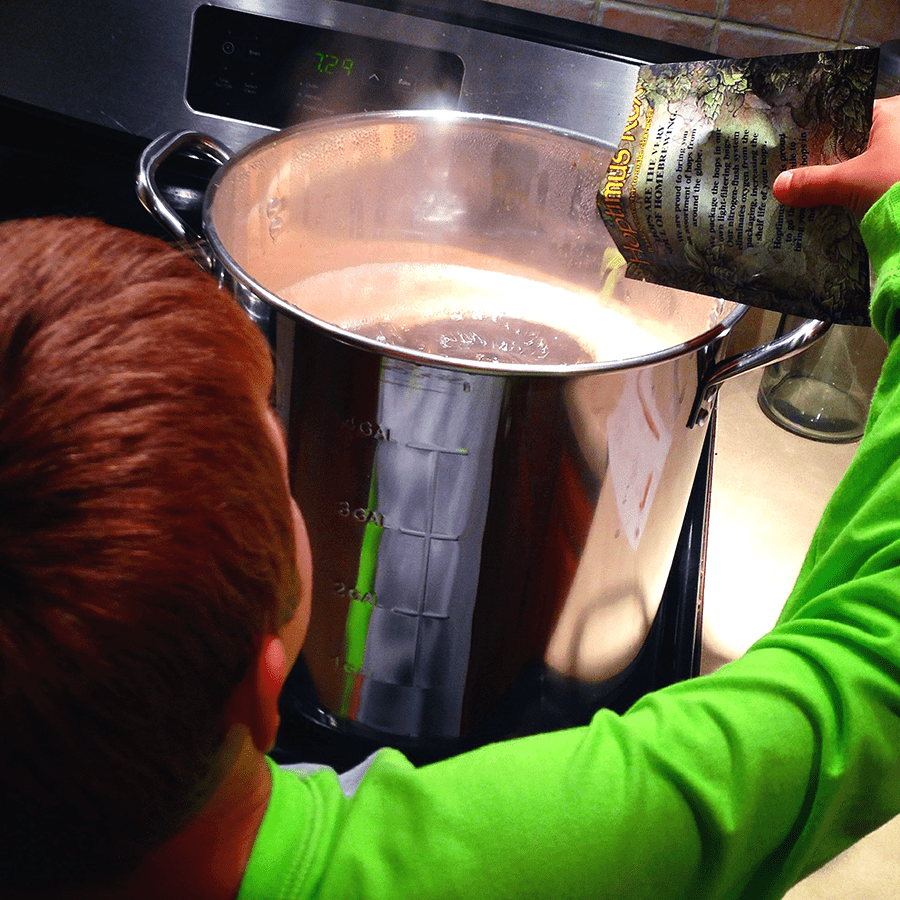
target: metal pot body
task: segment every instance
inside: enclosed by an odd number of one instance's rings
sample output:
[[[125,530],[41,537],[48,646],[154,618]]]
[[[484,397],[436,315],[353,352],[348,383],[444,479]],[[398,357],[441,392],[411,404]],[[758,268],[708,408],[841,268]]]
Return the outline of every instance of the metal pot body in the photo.
[[[705,415],[714,393],[719,345],[745,308],[621,278],[594,200],[612,149],[590,139],[523,122],[470,115],[395,113],[346,117],[288,130],[251,146],[224,164],[205,195],[204,230],[210,248],[197,251],[228,277],[275,347],[277,406],[286,424],[293,491],[308,523],[315,569],[312,619],[304,651],[310,715],[343,730],[417,741],[459,740],[486,730],[534,665],[601,689],[622,679],[644,643],[660,602],[704,439]],[[595,323],[596,308],[613,309],[639,325],[657,341],[649,353],[593,349],[590,361],[571,364],[461,359],[389,345],[347,331],[347,321],[427,315],[413,296],[382,296],[374,310],[364,292],[308,291],[301,308],[288,301],[295,287],[321,274],[371,264],[455,264],[572,290],[585,304],[532,303],[525,315],[515,294],[499,299],[499,314],[538,320],[600,346],[604,325]]]
[[[655,364],[615,371],[554,377],[482,372],[399,359],[343,343],[320,331],[303,326],[294,328],[288,434],[293,492],[309,524],[315,570],[312,620],[304,654],[318,706],[341,723],[355,723],[392,735],[432,739],[478,734],[502,708],[523,674],[543,663],[559,674],[597,685],[614,685],[639,652],[656,614],[675,549],[704,436],[704,427],[686,425],[698,386],[698,350]]]

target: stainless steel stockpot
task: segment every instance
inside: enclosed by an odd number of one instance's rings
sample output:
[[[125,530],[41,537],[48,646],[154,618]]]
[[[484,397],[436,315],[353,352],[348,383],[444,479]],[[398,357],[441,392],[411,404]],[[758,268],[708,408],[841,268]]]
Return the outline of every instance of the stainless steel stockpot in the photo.
[[[654,619],[675,550],[717,386],[725,379],[800,351],[828,326],[811,321],[783,339],[723,360],[723,341],[747,308],[618,277],[610,240],[597,214],[594,198],[613,149],[592,139],[532,123],[471,114],[396,112],[339,117],[275,133],[234,155],[212,139],[192,133],[165,135],[150,145],[140,161],[139,194],[150,210],[207,265],[230,283],[275,349],[277,406],[287,429],[292,489],[309,525],[315,568],[313,614],[303,657],[310,676],[312,714],[343,729],[422,740],[454,739],[478,732],[500,708],[526,669],[536,664],[591,685],[613,684],[634,660]],[[513,275],[569,289],[636,322],[657,341],[653,351],[632,357],[606,352],[590,362],[566,365],[459,360],[391,345],[347,331],[348,318],[378,318],[352,291],[338,299],[321,291],[299,308],[285,298],[296,285],[323,273],[369,264],[438,262]],[[222,163],[205,194],[202,239],[167,206],[155,184],[158,165],[185,147]],[[591,309],[573,313],[547,303],[541,321],[589,338]],[[388,314],[418,315],[412,298],[394,297]],[[503,314],[520,315],[513,295]]]

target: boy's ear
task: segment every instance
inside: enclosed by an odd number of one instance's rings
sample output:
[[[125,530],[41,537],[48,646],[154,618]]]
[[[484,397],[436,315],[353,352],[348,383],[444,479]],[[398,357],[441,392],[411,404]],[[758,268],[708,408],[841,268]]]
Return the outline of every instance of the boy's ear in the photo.
[[[269,751],[274,744],[279,724],[278,700],[288,672],[288,666],[284,644],[277,635],[267,635],[262,640],[259,651],[233,694],[227,710],[228,725],[243,724],[248,730],[256,748],[264,753]]]

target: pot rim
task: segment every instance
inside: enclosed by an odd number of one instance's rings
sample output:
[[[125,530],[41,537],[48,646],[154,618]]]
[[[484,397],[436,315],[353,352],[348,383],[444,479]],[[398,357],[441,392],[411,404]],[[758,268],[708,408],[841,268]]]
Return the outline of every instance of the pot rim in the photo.
[[[283,299],[248,274],[226,248],[211,219],[216,192],[232,171],[248,159],[273,144],[291,140],[298,133],[332,132],[365,124],[410,121],[454,123],[464,121],[503,126],[505,130],[531,133],[538,132],[606,149],[615,149],[605,142],[585,134],[542,123],[502,116],[453,110],[392,110],[348,114],[320,119],[289,127],[252,142],[233,155],[215,172],[204,195],[202,209],[203,232],[218,265],[249,294],[260,299],[297,322],[316,331],[324,332],[342,343],[386,357],[409,363],[482,374],[540,376],[567,376],[626,370],[661,363],[696,351],[725,337],[749,308],[736,302],[720,321],[686,341],[643,355],[612,360],[565,364],[503,363],[455,358],[405,348],[360,335],[312,315]]]

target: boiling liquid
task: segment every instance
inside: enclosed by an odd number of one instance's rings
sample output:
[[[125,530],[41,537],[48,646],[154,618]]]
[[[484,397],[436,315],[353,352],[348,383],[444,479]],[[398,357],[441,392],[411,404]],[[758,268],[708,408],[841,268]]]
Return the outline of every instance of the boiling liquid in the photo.
[[[604,307],[599,299],[515,275],[440,263],[374,264],[327,272],[305,280],[280,293],[283,298],[312,315],[344,329],[397,347],[456,359],[515,364],[555,365],[609,361],[638,357],[663,349],[663,343],[618,313]]]
[[[518,320],[493,318],[443,319],[406,326],[392,322],[367,324],[353,329],[358,334],[400,347],[451,358],[513,364],[534,363],[554,365],[591,362],[591,354],[573,337],[549,326]]]

